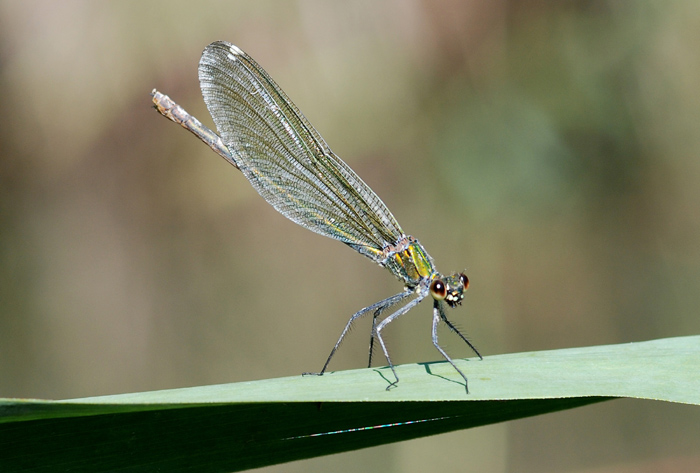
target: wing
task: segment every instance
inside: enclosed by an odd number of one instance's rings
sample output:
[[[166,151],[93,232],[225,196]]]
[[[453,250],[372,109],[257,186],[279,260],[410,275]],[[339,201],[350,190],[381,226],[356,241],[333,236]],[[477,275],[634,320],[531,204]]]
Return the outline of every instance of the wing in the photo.
[[[277,210],[291,220],[315,232],[344,242],[377,262],[381,248],[398,241],[404,234],[395,218],[375,193],[339,158],[334,154],[320,135],[273,80],[252,58],[235,46],[226,42],[214,42],[205,49],[199,64],[199,79],[205,102],[220,135],[234,158],[237,165],[260,195]]]

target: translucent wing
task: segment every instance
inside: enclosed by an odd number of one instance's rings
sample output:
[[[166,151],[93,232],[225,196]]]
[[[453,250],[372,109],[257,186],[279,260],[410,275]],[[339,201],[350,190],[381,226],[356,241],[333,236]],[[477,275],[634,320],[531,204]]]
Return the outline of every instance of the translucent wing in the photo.
[[[379,250],[401,239],[403,232],[398,223],[382,201],[343,161],[334,154],[320,135],[279,87],[255,61],[237,47],[226,42],[214,42],[205,49],[199,64],[199,80],[206,105],[224,142],[233,156],[237,165],[261,196],[287,218],[315,232],[344,242],[363,254],[378,261],[380,257]]]

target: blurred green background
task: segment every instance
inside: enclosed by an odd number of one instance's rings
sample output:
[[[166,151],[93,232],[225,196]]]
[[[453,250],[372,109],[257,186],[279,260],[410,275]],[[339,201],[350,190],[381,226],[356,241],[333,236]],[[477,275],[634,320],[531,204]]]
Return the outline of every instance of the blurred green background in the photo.
[[[205,45],[221,38],[242,47],[272,75],[341,157],[381,196],[406,231],[420,239],[443,272],[465,270],[473,283],[463,306],[451,315],[486,356],[499,353],[625,342],[700,333],[700,113],[700,2],[561,2],[355,1],[250,2],[0,2],[0,386],[0,397],[70,398],[288,376],[319,369],[350,314],[402,289],[391,275],[343,245],[293,225],[262,200],[240,174],[185,131],[159,116],[151,107],[149,93],[155,86],[212,127],[198,88],[197,63]],[[579,472],[690,471],[699,465],[700,416],[694,407],[625,400],[537,418],[287,465],[269,471],[458,471]],[[423,304],[385,332],[396,363],[439,360],[430,340],[430,307]],[[358,324],[330,368],[357,368],[365,365],[370,320]],[[462,342],[446,333],[442,340],[455,358],[471,355]]]

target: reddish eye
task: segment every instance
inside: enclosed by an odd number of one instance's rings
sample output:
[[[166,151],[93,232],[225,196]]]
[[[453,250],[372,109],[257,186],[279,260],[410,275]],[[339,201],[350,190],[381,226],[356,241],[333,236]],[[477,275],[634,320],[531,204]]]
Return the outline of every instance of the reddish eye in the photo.
[[[447,292],[446,287],[444,283],[441,279],[434,279],[431,284],[430,289],[431,294],[434,299],[439,300],[444,300],[446,296]]]
[[[459,277],[461,282],[463,285],[465,291],[469,286],[469,280],[467,276],[465,274],[461,273],[460,273]]]

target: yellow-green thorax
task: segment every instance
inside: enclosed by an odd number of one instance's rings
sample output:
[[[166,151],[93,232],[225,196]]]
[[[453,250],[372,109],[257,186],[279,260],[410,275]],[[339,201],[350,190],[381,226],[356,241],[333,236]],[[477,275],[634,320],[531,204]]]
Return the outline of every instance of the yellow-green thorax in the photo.
[[[402,280],[408,287],[414,287],[418,285],[421,280],[432,279],[437,273],[432,259],[427,253],[421,244],[414,237],[408,236],[399,241],[396,245],[391,245],[384,249],[384,257],[381,263],[398,278]]]

